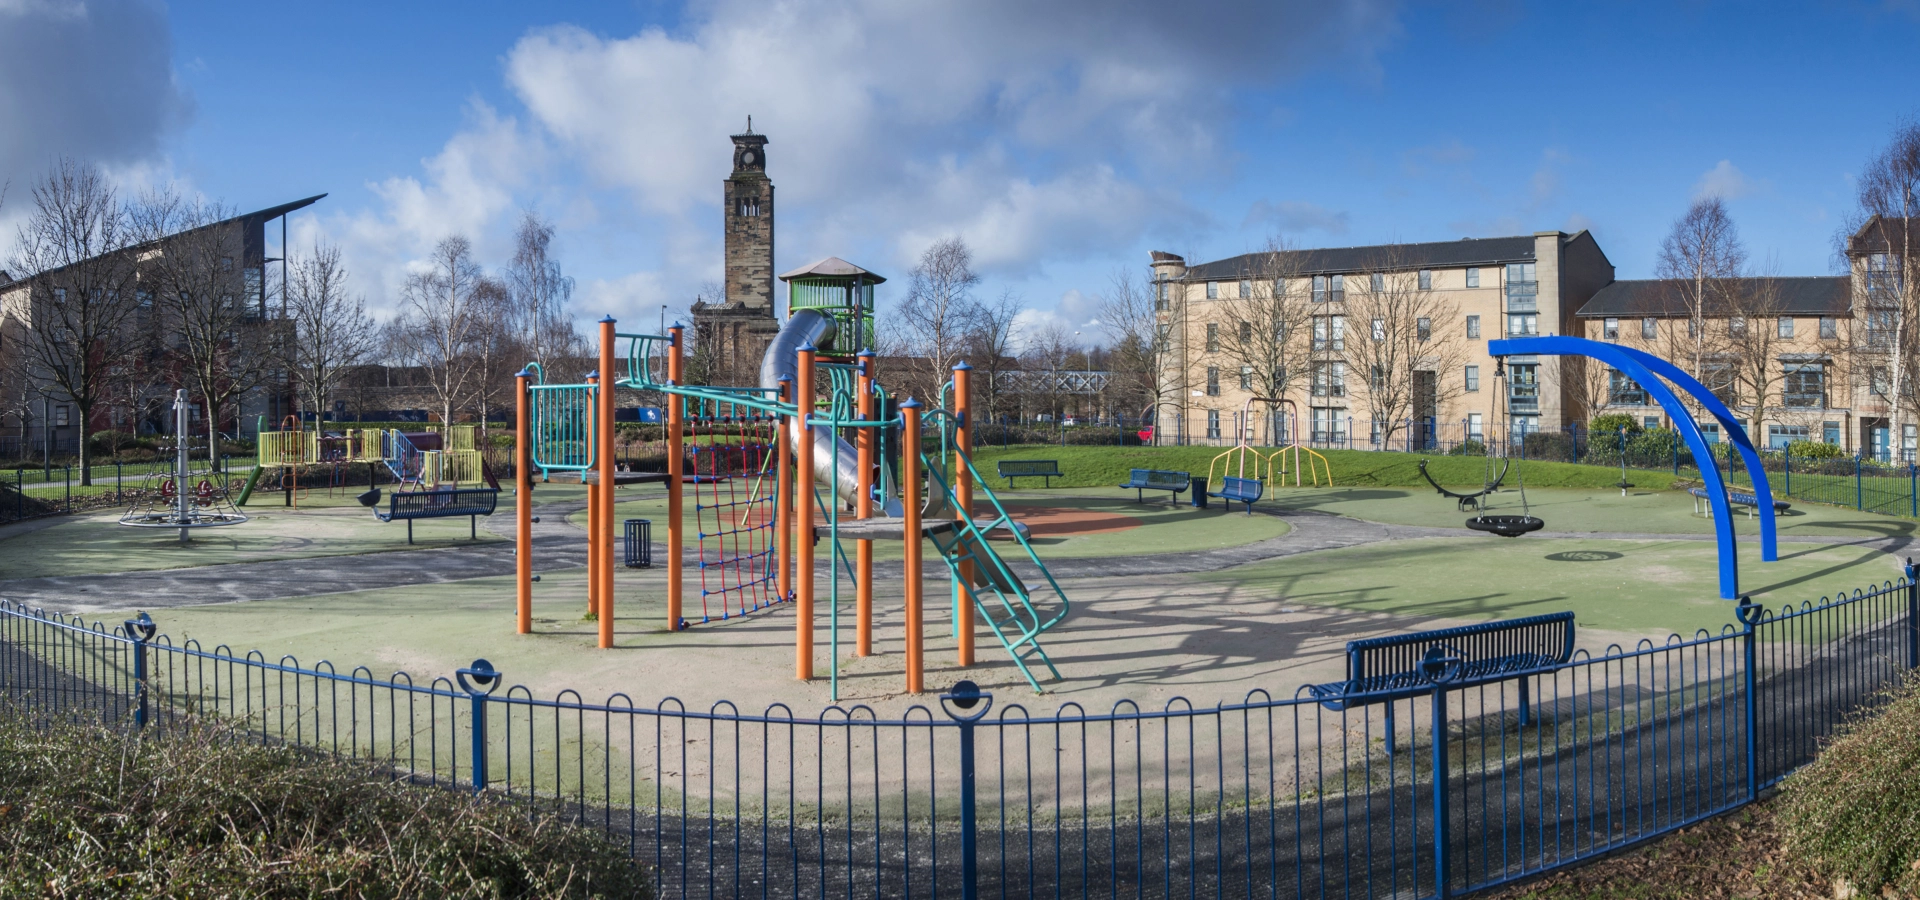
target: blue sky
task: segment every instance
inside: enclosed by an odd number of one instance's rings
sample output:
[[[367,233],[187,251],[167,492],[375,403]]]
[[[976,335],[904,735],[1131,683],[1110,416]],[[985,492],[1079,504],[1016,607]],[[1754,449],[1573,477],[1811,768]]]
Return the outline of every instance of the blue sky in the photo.
[[[247,209],[324,191],[331,196],[294,220],[296,249],[320,238],[341,244],[370,303],[386,308],[407,268],[448,232],[470,234],[488,266],[504,264],[511,222],[528,206],[554,220],[583,321],[608,313],[650,321],[720,276],[719,185],[731,160],[727,135],[753,114],[779,191],[779,268],[834,254],[899,277],[928,242],[957,233],[974,245],[988,294],[1012,288],[1032,307],[1031,324],[1084,328],[1115,269],[1142,270],[1150,248],[1210,259],[1254,249],[1276,235],[1297,246],[1327,246],[1592,228],[1622,278],[1650,276],[1661,236],[1698,194],[1726,197],[1754,260],[1785,275],[1829,272],[1835,229],[1853,205],[1852,177],[1903,118],[1919,113],[1920,5],[1910,0],[1792,4],[1224,3],[1173,6],[1144,2],[904,4],[878,2],[514,3],[155,4],[146,0],[0,0],[0,118],[60,123],[0,136],[0,179],[12,182],[0,226],[18,220],[30,181],[58,154],[97,159],[131,189],[164,180]],[[87,79],[52,78],[46,58],[93,57]]]

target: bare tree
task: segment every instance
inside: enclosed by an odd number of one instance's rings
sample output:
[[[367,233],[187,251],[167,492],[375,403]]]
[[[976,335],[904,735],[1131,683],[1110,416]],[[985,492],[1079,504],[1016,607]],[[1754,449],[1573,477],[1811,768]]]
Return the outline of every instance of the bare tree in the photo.
[[[564,274],[552,254],[553,226],[530,210],[523,212],[515,237],[515,254],[505,273],[505,282],[511,302],[510,314],[514,333],[528,355],[546,371],[561,360],[581,358],[587,354],[587,343],[577,330],[568,309],[575,281]]]
[[[124,338],[140,310],[135,262],[125,251],[134,241],[134,232],[118,196],[95,166],[64,158],[31,191],[34,207],[18,231],[18,247],[11,266],[26,286],[10,293],[18,299],[0,314],[13,321],[13,342],[6,355],[12,358],[20,386],[33,394],[56,395],[73,404],[77,413],[82,484],[91,484],[89,429],[95,410],[111,393],[110,364],[104,352]]]
[[[511,394],[509,387],[512,375],[522,364],[514,357],[527,354],[511,327],[515,305],[510,288],[499,280],[483,277],[476,283],[472,297],[475,324],[469,342],[468,353],[472,357],[473,375],[473,407],[478,416],[483,445],[489,431],[488,422],[492,409]]]
[[[956,236],[938,241],[926,249],[911,274],[909,289],[898,311],[912,351],[920,369],[917,388],[924,397],[935,395],[964,350],[967,335],[974,330],[979,310],[971,291],[980,279],[971,267],[972,253],[963,239]]]
[[[1388,247],[1357,278],[1349,276],[1343,302],[1346,324],[1343,344],[1338,354],[1346,364],[1348,379],[1362,382],[1359,391],[1382,444],[1390,444],[1398,431],[1412,422],[1432,420],[1465,390],[1461,368],[1467,357],[1456,305],[1420,285],[1416,270],[1398,249]]]
[[[455,412],[465,407],[475,387],[475,360],[470,350],[481,328],[481,305],[475,298],[484,276],[472,258],[470,241],[457,234],[441,240],[429,257],[429,270],[410,274],[403,289],[401,313],[388,330],[388,338],[394,354],[421,368],[428,376],[429,386],[445,423],[453,423]]]
[[[1733,221],[1719,197],[1696,200],[1680,219],[1676,220],[1659,253],[1655,272],[1677,296],[1688,315],[1684,338],[1677,330],[1680,326],[1669,319],[1667,341],[1677,353],[1666,358],[1688,360],[1691,374],[1704,382],[1711,354],[1708,321],[1715,308],[1729,308],[1732,280],[1741,276],[1746,256]]]
[[[1056,422],[1064,409],[1065,394],[1059,389],[1062,382],[1060,373],[1069,368],[1070,360],[1079,353],[1072,331],[1057,322],[1051,322],[1046,325],[1030,330],[1026,337],[1021,359],[1021,368],[1028,373],[1047,373],[1044,379],[1027,378],[1023,399],[1023,413],[1034,406],[1043,407]],[[1039,384],[1048,385],[1044,391],[1035,387]]]
[[[1154,284],[1139,279],[1130,268],[1118,268],[1110,275],[1107,290],[1100,298],[1098,316],[1115,343],[1113,362],[1115,374],[1125,383],[1123,390],[1131,393],[1142,402],[1144,408],[1152,410],[1156,423],[1164,403],[1177,412],[1186,383],[1185,376],[1169,363],[1173,351],[1168,325],[1163,319],[1164,310],[1156,297]]]
[[[979,304],[965,351],[975,372],[973,383],[984,390],[983,402],[976,407],[986,411],[989,419],[1001,411],[1002,399],[999,395],[999,386],[1005,373],[1018,365],[1015,343],[1019,336],[1018,317],[1025,309],[1023,298],[1011,289],[1005,289],[993,301]]]
[[[246,268],[243,230],[230,222],[237,213],[221,204],[186,200],[168,190],[145,195],[133,213],[139,233],[156,249],[144,254],[142,281],[153,290],[169,357],[190,391],[199,398],[213,465],[218,466],[220,428],[227,405],[271,380],[289,337],[284,322],[266,320],[260,270]]]
[[[1899,441],[1907,411],[1920,407],[1920,387],[1913,375],[1920,363],[1920,237],[1914,234],[1916,220],[1920,218],[1920,122],[1909,120],[1898,125],[1886,148],[1870,161],[1858,180],[1858,208],[1849,218],[1842,232],[1841,251],[1865,269],[1860,280],[1867,321],[1865,348],[1874,355],[1887,358],[1890,432]]]
[[[379,328],[366,312],[363,297],[349,292],[347,272],[337,246],[317,243],[308,254],[290,262],[289,282],[285,289],[287,314],[295,334],[285,345],[285,366],[297,386],[302,406],[315,414],[316,424],[322,417],[345,372],[366,362],[374,350]]]
[[[1219,352],[1241,367],[1242,381],[1256,396],[1281,399],[1298,383],[1303,383],[1307,367],[1312,310],[1306,290],[1289,290],[1289,282],[1298,278],[1297,258],[1278,238],[1269,240],[1264,250],[1248,255],[1238,291],[1229,284],[1230,296],[1216,306],[1223,332]],[[1273,416],[1280,412],[1277,404],[1269,406],[1268,432],[1278,432]]]

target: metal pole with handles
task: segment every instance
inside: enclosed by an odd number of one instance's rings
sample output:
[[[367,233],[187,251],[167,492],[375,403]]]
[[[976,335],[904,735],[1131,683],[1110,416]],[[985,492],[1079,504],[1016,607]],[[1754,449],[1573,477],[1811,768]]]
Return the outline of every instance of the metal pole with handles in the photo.
[[[189,451],[186,441],[189,407],[186,390],[178,389],[174,401],[176,450],[175,455],[175,499],[177,520],[180,525],[179,541],[186,542],[190,540],[190,531],[187,524],[189,520],[189,491],[187,483],[189,463]]]

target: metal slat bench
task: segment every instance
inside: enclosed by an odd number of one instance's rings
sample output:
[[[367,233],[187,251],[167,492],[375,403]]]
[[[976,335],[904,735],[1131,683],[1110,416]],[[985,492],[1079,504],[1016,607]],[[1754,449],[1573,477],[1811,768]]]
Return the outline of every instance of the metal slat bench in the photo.
[[[1386,703],[1386,749],[1392,754],[1394,746],[1392,701],[1430,691],[1434,681],[1422,665],[1430,650],[1438,648],[1460,658],[1460,666],[1451,683],[1460,685],[1519,678],[1519,725],[1530,724],[1530,672],[1566,663],[1574,650],[1574,613],[1570,611],[1511,620],[1352,641],[1347,644],[1348,680],[1306,687],[1310,695],[1329,710],[1340,711],[1375,703]]]
[[[1022,477],[1043,477],[1045,485],[1050,488],[1050,477],[1064,477],[1059,468],[1057,460],[999,460],[996,465],[998,475],[1007,480],[1010,488],[1017,487],[1015,479]]]
[[[1165,490],[1170,492],[1170,500],[1188,489],[1192,481],[1190,473],[1182,471],[1156,470],[1133,468],[1128,482],[1118,486],[1124,489],[1136,489],[1136,502],[1143,502],[1142,492],[1146,489]]]
[[[1265,485],[1260,479],[1225,476],[1223,480],[1223,485],[1221,491],[1208,491],[1209,496],[1226,500],[1226,509],[1230,510],[1232,502],[1238,501],[1246,504],[1246,511],[1250,515],[1253,503],[1262,497]]]
[[[1758,499],[1753,493],[1734,490],[1730,490],[1727,495],[1730,505],[1745,508],[1750,518],[1757,516]],[[1712,507],[1709,493],[1703,488],[1693,488],[1688,491],[1695,499],[1695,513],[1711,516]],[[1776,512],[1785,512],[1791,508],[1791,503],[1777,499],[1772,503]]]
[[[477,516],[491,516],[497,508],[498,491],[487,488],[456,488],[406,492],[395,492],[389,495],[389,507],[384,513],[375,506],[374,514],[382,522],[402,520],[408,523],[408,543],[413,544],[413,520],[465,516],[470,517],[470,537],[477,539]]]

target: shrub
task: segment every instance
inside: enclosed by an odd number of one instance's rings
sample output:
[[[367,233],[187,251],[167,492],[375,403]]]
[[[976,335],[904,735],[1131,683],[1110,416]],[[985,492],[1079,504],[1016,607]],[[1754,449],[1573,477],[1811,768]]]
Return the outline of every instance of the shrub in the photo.
[[[1789,443],[1787,453],[1795,458],[1814,459],[1838,459],[1846,456],[1844,448],[1837,444],[1832,444],[1807,440],[1796,440]]]
[[[10,715],[0,723],[0,883],[0,895],[78,897],[161,896],[189,897],[555,897],[650,896],[643,877],[621,848],[596,833],[563,824],[560,818],[510,803],[481,802],[444,788],[412,785],[358,764],[282,747],[261,747],[220,726],[193,725],[135,734],[92,727],[56,726],[42,730]]]
[[[1805,859],[1827,879],[1845,879],[1862,896],[1879,896],[1888,885],[1905,897],[1920,893],[1920,678],[1894,690],[1876,715],[1856,717],[1846,724],[1820,755],[1784,782],[1779,819],[1789,854]]]
[[[1589,423],[1589,434],[1596,439],[1601,435],[1614,436],[1623,428],[1627,431],[1630,437],[1639,433],[1643,430],[1641,423],[1634,416],[1623,413],[1609,413],[1593,417]]]
[[[1468,439],[1460,443],[1447,452],[1449,456],[1486,456],[1486,450],[1484,444],[1478,440]]]

